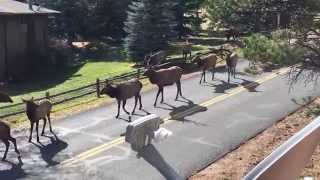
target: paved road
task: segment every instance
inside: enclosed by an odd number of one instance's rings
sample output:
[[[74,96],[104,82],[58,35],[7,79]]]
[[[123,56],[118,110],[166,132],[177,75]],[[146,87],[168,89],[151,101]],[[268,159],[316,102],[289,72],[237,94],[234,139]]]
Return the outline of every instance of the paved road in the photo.
[[[141,158],[137,158],[136,153],[130,150],[129,145],[123,142],[123,138],[119,138],[124,132],[127,124],[128,116],[122,113],[121,120],[115,119],[116,107],[114,103],[106,106],[78,114],[54,123],[56,137],[48,133],[48,137],[41,137],[41,144],[26,144],[28,132],[26,129],[14,133],[17,138],[22,154],[22,161],[18,161],[16,154],[10,152],[8,156],[9,162],[0,162],[0,179],[72,179],[109,179],[113,180],[132,179],[184,179],[196,171],[203,168],[223,155],[270,126],[275,122],[298,108],[305,98],[312,98],[320,95],[317,87],[306,87],[302,84],[298,84],[290,91],[284,74],[265,73],[258,77],[252,77],[239,74],[237,79],[233,80],[232,85],[227,85],[225,72],[221,71],[216,76],[216,80],[203,85],[199,85],[199,73],[194,73],[183,81],[183,93],[185,98],[181,98],[179,102],[173,101],[177,89],[173,86],[165,89],[165,103],[156,108],[153,107],[155,91],[150,91],[143,94],[144,111],[139,111],[133,120],[150,113],[156,113],[167,122],[162,126],[173,132],[173,136],[161,143],[152,145],[144,149],[141,153]],[[242,71],[247,65],[246,61],[239,64],[238,70]],[[169,120],[168,116],[175,116],[174,120]],[[1,144],[0,149],[2,154],[4,148]],[[131,107],[133,102],[129,102],[128,107]],[[181,112],[185,112],[181,117]]]

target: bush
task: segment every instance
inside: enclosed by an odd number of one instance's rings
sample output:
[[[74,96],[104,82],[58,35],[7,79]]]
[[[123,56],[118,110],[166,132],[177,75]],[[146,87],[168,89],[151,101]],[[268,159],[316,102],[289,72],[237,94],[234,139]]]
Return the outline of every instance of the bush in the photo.
[[[242,50],[244,57],[248,59],[251,63],[251,65],[255,65],[258,63],[264,65],[272,64],[279,65],[288,65],[297,63],[303,56],[304,53],[302,49],[294,46],[291,46],[284,42],[280,40],[274,41],[276,40],[271,39],[259,34],[253,34],[252,36],[248,37],[245,41],[245,45],[246,47],[242,49]]]
[[[281,30],[277,30],[271,33],[271,36],[274,41],[287,41],[289,42],[295,35],[295,33],[289,29],[279,29]]]

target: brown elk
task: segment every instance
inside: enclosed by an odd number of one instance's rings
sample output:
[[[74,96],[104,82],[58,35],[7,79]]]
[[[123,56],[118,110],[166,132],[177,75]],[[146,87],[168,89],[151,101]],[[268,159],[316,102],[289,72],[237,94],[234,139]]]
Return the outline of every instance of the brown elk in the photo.
[[[192,61],[196,63],[201,69],[202,67],[202,73],[200,81],[200,85],[202,82],[202,80],[204,80],[203,82],[206,82],[206,71],[209,69],[211,69],[212,73],[212,80],[214,80],[215,70],[217,62],[217,57],[214,53],[203,58],[200,57],[200,55],[196,55],[194,59]]]
[[[10,144],[9,142],[10,140],[13,144],[15,149],[15,151],[19,156],[20,158],[20,153],[17,147],[16,140],[16,139],[11,136],[11,131],[10,126],[5,123],[1,121],[0,122],[0,140],[5,144],[6,148],[4,155],[2,159],[4,161],[6,159]],[[8,95],[2,92],[0,92],[0,102],[7,103],[7,102],[11,102],[12,104],[13,100]]]
[[[120,112],[121,100],[123,103],[122,109],[128,114],[131,114],[125,109],[127,99],[132,98],[130,97],[135,97],[135,105],[133,109],[132,114],[134,114],[137,104],[137,103],[139,99],[140,107],[140,111],[142,108],[141,96],[140,94],[143,84],[137,79],[133,79],[128,81],[117,84],[106,83],[108,84],[101,90],[100,94],[105,94],[111,97],[111,98],[115,98],[117,99],[118,107],[118,112],[116,118],[119,118]]]
[[[22,99],[22,100],[26,105],[26,113],[31,125],[30,132],[29,141],[30,143],[32,139],[32,135],[34,124],[35,123],[36,124],[37,142],[39,142],[39,137],[38,132],[39,122],[42,118],[44,120],[43,129],[41,134],[43,137],[45,129],[47,121],[47,117],[48,118],[50,130],[51,133],[53,133],[52,127],[51,124],[51,120],[50,115],[53,104],[48,100],[46,99],[39,102],[39,104],[36,104],[33,100],[33,98],[32,98],[29,100]]]
[[[156,84],[158,86],[158,90],[157,95],[155,100],[154,105],[156,108],[157,101],[160,94],[160,92],[162,96],[161,103],[165,102],[164,101],[163,93],[165,85],[166,86],[173,85],[175,82],[177,86],[177,91],[176,100],[178,100],[179,93],[181,97],[182,96],[181,85],[181,78],[183,73],[183,69],[179,67],[175,66],[165,69],[155,70],[152,67],[148,69],[144,72],[144,76],[147,76],[152,84]]]
[[[149,67],[161,64],[162,62],[166,60],[166,56],[167,56],[165,51],[160,51],[154,54],[151,53],[150,55],[146,55],[144,61],[144,63],[145,67]]]
[[[185,62],[186,60],[187,62],[188,54],[191,58],[192,52],[192,44],[188,42],[190,41],[186,40],[186,42],[182,48],[182,56]]]
[[[240,36],[240,32],[236,29],[234,28],[232,28],[227,30],[226,29],[225,34],[228,42],[231,38],[232,36],[233,40],[237,40]]]
[[[234,78],[236,78],[236,67],[239,60],[239,57],[237,53],[230,50],[226,49],[222,47],[221,48],[217,50],[217,54],[223,58],[227,59],[226,60],[226,65],[228,76],[228,83],[230,83],[230,79],[233,75]]]

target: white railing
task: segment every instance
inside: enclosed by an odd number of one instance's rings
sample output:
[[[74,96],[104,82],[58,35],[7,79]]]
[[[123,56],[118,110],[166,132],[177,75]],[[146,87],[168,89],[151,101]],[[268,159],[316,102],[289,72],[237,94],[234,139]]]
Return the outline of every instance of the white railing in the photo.
[[[299,179],[302,172],[306,165],[309,161],[320,141],[320,117],[318,117],[308,125],[292,137],[278,148],[270,155],[260,163],[244,177],[244,180],[294,180]]]

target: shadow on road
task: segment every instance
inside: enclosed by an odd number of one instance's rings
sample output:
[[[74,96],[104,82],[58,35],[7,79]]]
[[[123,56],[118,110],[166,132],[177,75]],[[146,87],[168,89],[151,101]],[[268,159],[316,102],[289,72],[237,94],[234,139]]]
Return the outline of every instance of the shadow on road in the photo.
[[[215,93],[224,93],[222,94],[226,93],[227,90],[238,87],[238,84],[230,83],[227,82],[223,80],[220,81],[221,83],[217,85],[213,85],[214,88],[215,86]]]
[[[0,170],[0,179],[3,180],[14,180],[26,177],[27,174],[25,172],[22,168],[23,163],[20,157],[17,159],[19,160],[18,164],[13,163],[9,161],[3,161],[6,163],[10,164],[12,166],[11,169],[7,170]]]
[[[191,116],[198,113],[207,111],[207,108],[196,104],[192,101],[184,97],[181,98],[184,100],[179,99],[178,101],[188,104],[182,106],[176,107],[167,103],[162,103],[167,106],[168,106],[168,108],[164,107],[157,107],[159,108],[171,111],[170,113],[169,113],[173,120],[179,121],[185,123],[190,123],[194,124],[198,126],[206,126],[206,124],[186,119],[185,117],[190,116]]]
[[[240,79],[244,82],[241,83],[242,86],[246,88],[249,92],[259,92],[261,91],[257,91],[256,88],[261,85],[262,84],[260,84],[256,82],[250,81],[244,79]]]
[[[52,159],[57,155],[57,154],[68,147],[68,144],[64,141],[60,140],[54,133],[54,137],[50,136],[45,136],[48,137],[50,139],[51,143],[44,145],[40,144],[40,145],[33,143],[36,146],[40,149],[41,156],[43,160],[47,163],[47,167],[54,166],[60,163]]]
[[[142,149],[137,155],[141,157],[146,161],[161,173],[166,179],[171,180],[183,180],[183,179],[165,160],[157,149],[152,144]]]

